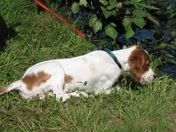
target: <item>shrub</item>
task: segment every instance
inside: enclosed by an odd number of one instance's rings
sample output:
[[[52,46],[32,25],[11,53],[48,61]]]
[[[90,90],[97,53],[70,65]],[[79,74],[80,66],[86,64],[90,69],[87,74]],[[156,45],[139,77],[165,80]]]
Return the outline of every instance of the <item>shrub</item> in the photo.
[[[90,28],[92,28],[92,37],[101,32],[104,32],[112,41],[112,45],[116,46],[117,41],[118,43],[125,44],[133,42],[143,44],[142,46],[146,46],[151,52],[155,53],[155,55],[160,56],[165,60],[176,64],[175,58],[174,58],[176,46],[176,27],[176,11],[176,1],[167,1],[149,0],[145,1],[139,0],[129,0],[124,1],[120,0],[119,1],[115,0],[81,0],[75,1],[72,5],[72,12],[75,14],[79,12],[82,8],[86,9],[90,11],[91,15],[88,19],[88,23]]]

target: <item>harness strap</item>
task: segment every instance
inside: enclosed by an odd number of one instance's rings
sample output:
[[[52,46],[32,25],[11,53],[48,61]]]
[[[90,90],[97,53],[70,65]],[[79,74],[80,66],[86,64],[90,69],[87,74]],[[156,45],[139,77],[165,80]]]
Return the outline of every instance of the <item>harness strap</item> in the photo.
[[[121,70],[122,67],[116,56],[109,50],[109,49],[105,48],[102,50],[104,51],[110,55],[115,62],[119,67]]]

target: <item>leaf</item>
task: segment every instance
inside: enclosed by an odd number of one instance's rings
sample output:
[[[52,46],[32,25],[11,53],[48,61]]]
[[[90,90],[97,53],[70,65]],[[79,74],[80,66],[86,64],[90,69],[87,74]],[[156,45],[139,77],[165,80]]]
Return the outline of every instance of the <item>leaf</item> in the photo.
[[[122,22],[123,26],[125,27],[129,25],[130,23],[131,25],[131,19],[129,18],[124,18]]]
[[[153,23],[158,26],[160,26],[160,25],[159,21],[158,21],[152,17],[150,16],[146,16],[147,19]]]
[[[118,4],[117,0],[109,0],[109,4],[112,5],[117,5]]]
[[[133,19],[132,17],[132,22],[136,25],[142,29],[146,24],[145,20],[143,19],[145,18],[139,17],[134,17]]]
[[[164,57],[165,60],[171,63],[176,64],[176,61],[174,59],[170,58]]]
[[[172,45],[168,45],[166,46],[172,49],[175,49],[176,51],[176,46]]]
[[[73,3],[71,8],[73,13],[75,14],[79,11],[80,7],[79,8],[79,3],[73,2],[75,3]]]
[[[87,5],[87,0],[80,0],[80,5],[83,5],[85,8]]]
[[[132,14],[138,17],[145,17],[147,13],[146,12],[142,10],[136,9],[137,10],[133,10]]]
[[[120,8],[122,8],[122,2],[119,2],[117,5],[118,10]]]
[[[158,49],[162,49],[166,48],[167,44],[165,43],[163,43],[159,45],[155,48]]]
[[[96,20],[98,19],[96,15],[94,15],[90,18],[89,22],[89,26],[92,27]]]
[[[109,11],[105,9],[105,8],[101,6],[101,11],[102,9],[103,15],[104,15],[106,19],[111,16],[114,15],[115,17],[116,13],[113,11]]]
[[[125,14],[130,15],[131,15],[131,11],[128,9],[126,9]]]
[[[131,0],[129,1],[133,4],[141,2],[143,0]]]
[[[110,37],[115,40],[117,37],[117,32],[115,28],[110,24],[108,24],[105,28],[105,33]]]
[[[134,31],[132,29],[131,25],[128,25],[126,28],[125,38],[126,37],[128,39],[132,36],[134,35]]]
[[[101,21],[97,19],[96,22],[95,20],[92,26],[94,33],[96,33],[101,30],[102,30],[102,22]]]
[[[117,0],[109,0],[109,4],[111,5],[107,6],[106,10],[107,9],[108,10],[111,10],[116,7],[118,3]]]
[[[172,31],[171,34],[172,39],[175,39],[176,37],[176,31]]]
[[[151,6],[144,3],[138,3],[138,5],[144,8],[147,8],[151,10],[151,9],[156,10],[160,10],[160,9],[154,6]]]
[[[167,5],[167,10],[169,10],[173,7],[169,5],[168,7]]]
[[[117,26],[114,22],[111,22],[110,25],[114,27],[118,27]]]
[[[169,28],[176,27],[176,20],[175,19],[171,19],[167,21],[167,28]]]
[[[172,31],[171,34],[172,39],[175,41],[176,41],[176,31]]]
[[[115,8],[117,6],[115,5],[111,5],[106,7],[107,10],[111,10]]]
[[[104,6],[108,5],[108,1],[106,0],[99,0],[99,2],[101,2]]]
[[[134,36],[134,31],[132,30],[131,23],[132,23],[131,18],[124,18],[122,22],[123,25],[126,31],[125,36],[127,39],[130,38],[133,34]]]
[[[166,52],[165,57],[170,58],[174,58],[174,56],[168,53],[167,54]]]

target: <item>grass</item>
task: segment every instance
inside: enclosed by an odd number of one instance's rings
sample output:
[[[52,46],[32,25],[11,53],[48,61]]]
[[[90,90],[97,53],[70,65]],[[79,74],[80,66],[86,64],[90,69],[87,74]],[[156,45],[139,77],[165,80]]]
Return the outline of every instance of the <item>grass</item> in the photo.
[[[160,76],[151,84],[141,85],[132,81],[131,77],[123,83],[117,83],[121,86],[121,90],[108,95],[103,94],[96,96],[91,93],[90,98],[86,99],[83,97],[70,99],[64,103],[55,101],[54,97],[49,97],[45,100],[39,100],[37,97],[32,100],[23,100],[15,90],[0,96],[0,132],[12,132],[16,131],[21,132],[91,132],[141,132],[145,131],[168,132],[172,132],[176,131],[176,84],[175,80],[168,76],[160,73]],[[0,53],[0,86],[7,85],[20,78],[28,67],[38,62],[50,59],[71,57],[83,54],[92,51],[95,47],[90,43],[79,36],[73,31],[49,13],[45,12],[37,13],[37,8],[35,3],[31,0],[5,0],[0,2],[0,14],[3,30],[8,34],[3,34],[3,38],[1,35],[1,40],[4,39],[6,46]],[[54,3],[49,6],[63,16],[69,21],[73,21],[69,18],[71,12],[58,8]],[[153,57],[153,61],[152,65],[157,72],[158,59]]]

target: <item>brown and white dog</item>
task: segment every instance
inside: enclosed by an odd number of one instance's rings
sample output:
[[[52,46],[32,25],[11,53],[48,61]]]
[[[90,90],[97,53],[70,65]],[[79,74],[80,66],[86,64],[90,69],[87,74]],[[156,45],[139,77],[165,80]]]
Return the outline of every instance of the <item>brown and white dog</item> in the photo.
[[[47,92],[52,91],[52,95],[55,95],[58,101],[61,97],[64,101],[71,96],[78,96],[82,93],[85,97],[88,95],[84,92],[79,92],[77,91],[73,92],[75,88],[79,88],[83,89],[87,92],[93,92],[97,94],[104,92],[108,94],[110,93],[112,87],[119,77],[123,71],[131,72],[134,76],[136,81],[138,81],[143,84],[145,83],[152,82],[155,77],[155,73],[153,71],[150,66],[150,61],[148,53],[145,50],[138,46],[132,46],[132,47],[120,50],[115,51],[111,51],[116,57],[121,65],[121,68],[117,65],[111,56],[104,51],[99,50],[88,53],[88,54],[72,58],[64,59],[58,59],[41,62],[33,66],[28,69],[20,80],[14,82],[7,86],[0,88],[0,95],[11,90],[15,89],[19,90],[21,96],[26,99],[31,99],[31,98],[39,95],[39,97],[43,98],[46,91]]]

